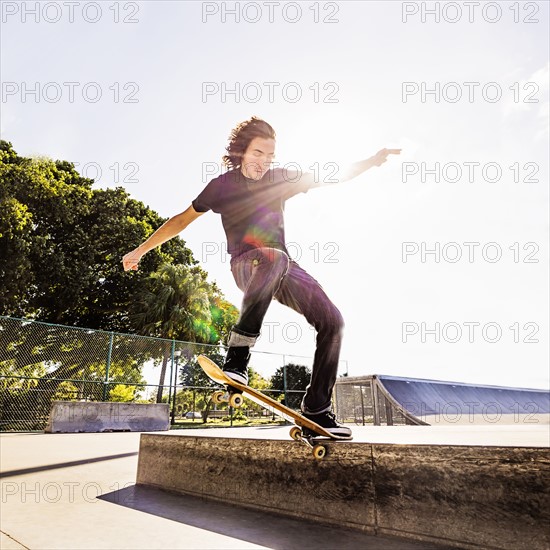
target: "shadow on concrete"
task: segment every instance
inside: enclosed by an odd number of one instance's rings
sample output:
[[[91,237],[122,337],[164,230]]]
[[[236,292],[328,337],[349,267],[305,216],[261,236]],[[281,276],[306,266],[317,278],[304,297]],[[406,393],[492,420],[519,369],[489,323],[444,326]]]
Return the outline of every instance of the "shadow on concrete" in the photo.
[[[71,467],[98,462],[130,457],[138,455],[138,452],[131,452],[127,453],[123,453],[114,455],[110,455],[68,462],[59,463],[22,469],[0,472],[0,478],[14,477],[16,476],[39,472],[44,471]]]
[[[190,526],[277,550],[332,548],[337,548],[342,550],[359,548],[377,550],[449,550],[451,547],[384,536],[376,536],[351,529],[324,525],[306,520],[294,519],[207,500],[195,496],[175,494],[148,487],[135,485],[97,497],[101,500],[161,517]]]

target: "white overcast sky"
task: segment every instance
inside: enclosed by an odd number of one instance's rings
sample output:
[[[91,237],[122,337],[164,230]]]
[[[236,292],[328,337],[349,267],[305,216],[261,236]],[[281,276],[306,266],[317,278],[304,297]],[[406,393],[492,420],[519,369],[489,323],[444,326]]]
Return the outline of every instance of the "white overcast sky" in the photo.
[[[295,162],[304,170],[318,165],[322,177],[329,177],[332,167],[369,157],[383,147],[404,149],[401,155],[351,181],[313,191],[287,202],[286,230],[292,253],[320,283],[343,314],[346,322],[341,371],[355,376],[374,373],[526,387],[549,387],[548,196],[549,15],[547,2],[192,2],[188,1],[106,2],[3,2],[1,34],[1,132],[21,156],[42,155],[71,161],[100,187],[120,185],[166,218],[184,210],[212,177],[218,174],[230,129],[253,114],[267,120],[277,130],[277,163]],[[231,277],[220,218],[210,211],[181,235],[229,300],[240,306],[241,294]],[[274,301],[256,351],[312,357],[315,336],[300,316]],[[256,365],[281,362],[276,355],[256,354]],[[440,248],[439,261],[420,252]]]

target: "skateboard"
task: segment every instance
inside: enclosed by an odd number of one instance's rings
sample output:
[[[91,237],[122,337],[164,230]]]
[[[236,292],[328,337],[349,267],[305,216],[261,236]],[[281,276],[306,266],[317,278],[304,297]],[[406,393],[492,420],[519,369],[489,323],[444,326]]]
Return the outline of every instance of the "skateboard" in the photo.
[[[212,394],[213,403],[219,404],[226,402],[231,406],[237,408],[244,403],[243,394],[252,401],[273,413],[295,424],[290,431],[290,436],[293,440],[300,441],[308,446],[312,451],[314,457],[319,460],[325,457],[327,450],[325,446],[319,442],[319,438],[327,438],[333,440],[350,440],[351,437],[338,436],[329,432],[319,425],[292,409],[273,399],[259,391],[229,378],[219,366],[206,356],[198,355],[198,362],[208,377],[219,384],[226,387],[226,391],[217,391]]]

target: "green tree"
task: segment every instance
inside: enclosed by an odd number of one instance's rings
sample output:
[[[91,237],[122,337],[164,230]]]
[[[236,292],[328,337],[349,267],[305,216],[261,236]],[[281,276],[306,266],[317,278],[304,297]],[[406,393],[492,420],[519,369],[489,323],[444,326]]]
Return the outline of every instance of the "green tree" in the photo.
[[[220,386],[208,377],[198,363],[197,358],[198,349],[196,350],[187,349],[182,355],[184,362],[181,366],[179,373],[179,380],[184,387],[191,388],[193,405],[196,406],[199,401],[203,401],[204,405],[202,409],[203,422],[207,421],[208,415],[212,405],[211,395],[215,391],[220,389]],[[216,348],[211,348],[200,351],[206,356],[219,365],[223,365],[224,357]]]
[[[33,278],[31,268],[31,262],[29,258],[30,244],[32,236],[32,218],[26,206],[13,197],[0,197],[0,259],[0,282],[2,289],[0,296],[0,310],[18,316],[22,314],[28,306],[29,298],[28,289],[32,287]],[[0,192],[4,189],[1,185]]]
[[[109,400],[115,402],[130,402],[134,400],[136,391],[136,387],[127,385],[117,384],[110,390],[109,395]]]
[[[183,389],[176,392],[176,416],[183,416],[187,412],[192,410],[193,404],[193,392],[187,389]]]
[[[249,366],[248,369],[249,382],[249,386],[269,395],[270,394],[269,390],[271,386],[271,381],[261,376],[254,368]],[[261,414],[265,409],[265,408],[254,402],[248,401],[246,407],[257,412]]]
[[[212,283],[209,297],[210,301],[211,321],[211,338],[210,343],[226,343],[229,339],[231,328],[236,324],[239,315],[239,311],[234,305],[227,301],[215,283]]]
[[[190,271],[186,266],[180,265],[163,264],[157,271],[151,274],[149,283],[138,296],[133,317],[141,333],[151,336],[168,339],[175,339],[193,342],[197,341],[207,343],[213,339],[209,295],[209,286],[202,273]],[[167,364],[171,354],[171,350],[167,345],[162,361],[157,398],[158,403],[162,402],[162,398]]]
[[[122,255],[142,242],[166,220],[142,203],[131,198],[123,188],[93,189],[93,180],[81,177],[70,162],[40,158],[19,157],[10,143],[0,140],[0,289],[0,315],[46,321],[52,323],[127,333],[138,332],[138,326],[131,314],[132,306],[153,281],[150,274],[158,271],[162,264],[175,264],[190,274],[188,298],[200,302],[210,313],[191,322],[192,314],[187,315],[187,330],[175,332],[173,337],[215,343],[225,339],[238,313],[214,284],[206,284],[207,274],[200,268],[182,239],[174,238],[148,253],[143,259],[137,272],[124,272],[121,266]],[[17,386],[17,392],[10,396],[10,411],[21,409],[22,392],[26,392],[26,403],[38,407],[41,402],[46,409],[63,380],[73,379],[78,398],[100,399],[116,382],[142,384],[141,369],[148,361],[164,362],[172,343],[168,341],[147,341],[117,336],[116,353],[110,364],[109,384],[105,385],[108,334],[98,333],[87,336],[67,327],[50,327],[37,322],[0,332],[0,373],[11,377],[1,383]],[[162,325],[163,319],[148,318],[147,323]],[[193,299],[192,286],[204,285]],[[12,414],[0,403],[0,416]],[[28,376],[29,371],[37,376],[16,381],[16,376]],[[157,337],[164,333],[151,330]],[[62,391],[68,395],[66,384]]]
[[[202,405],[202,411],[203,421],[206,422],[212,406],[212,402],[211,397],[214,392],[222,389],[220,385],[211,380],[205,373],[196,360],[196,355],[190,355],[186,363],[180,368],[180,380],[183,386],[191,388],[192,404],[196,407]],[[248,367],[249,385],[263,392],[269,388],[271,383],[250,366]],[[224,364],[225,355],[212,348],[209,350],[201,352],[220,366]],[[248,400],[247,399],[246,407],[259,412],[264,408]],[[227,406],[227,404],[221,404],[222,408]]]
[[[150,273],[166,261],[195,267],[196,261],[182,239],[175,238],[147,254],[137,272],[125,273],[120,265],[123,254],[135,247],[166,220],[137,200],[132,199],[124,189],[92,189],[93,180],[81,177],[70,162],[41,158],[32,159],[18,156],[9,142],[0,141],[0,286],[3,290],[0,297],[0,315],[41,319],[48,322],[133,333],[135,329],[127,313],[136,293],[142,288]]]
[[[291,408],[295,409],[299,409],[304,392],[310,381],[311,377],[311,369],[306,366],[291,363],[277,369],[271,379],[271,385],[272,389],[280,391],[279,395],[283,395],[284,389],[284,372],[286,368],[286,387],[287,391],[286,398],[286,405]]]

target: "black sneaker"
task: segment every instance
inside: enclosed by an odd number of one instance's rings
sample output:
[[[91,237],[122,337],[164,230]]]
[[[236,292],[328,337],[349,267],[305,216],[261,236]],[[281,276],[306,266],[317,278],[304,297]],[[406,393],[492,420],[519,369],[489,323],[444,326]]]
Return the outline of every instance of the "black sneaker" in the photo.
[[[249,347],[244,346],[242,347],[229,347],[227,353],[224,365],[223,365],[222,369],[228,377],[244,385],[248,385],[248,370],[247,368],[250,357]]]
[[[352,439],[352,433],[350,428],[338,423],[333,412],[329,410],[318,414],[314,414],[302,412],[302,415],[308,419],[316,423],[332,434],[341,438],[345,438]]]

